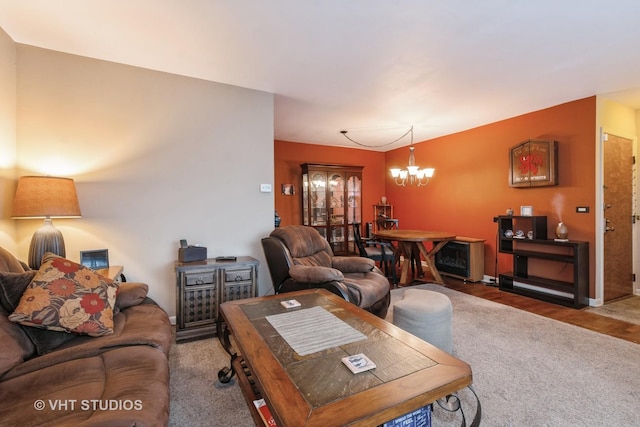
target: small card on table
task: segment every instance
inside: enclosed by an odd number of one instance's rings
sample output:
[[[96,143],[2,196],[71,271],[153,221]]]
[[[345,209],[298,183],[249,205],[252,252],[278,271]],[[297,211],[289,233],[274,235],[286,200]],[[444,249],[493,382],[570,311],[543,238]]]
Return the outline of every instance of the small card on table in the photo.
[[[375,363],[371,361],[368,357],[361,353],[359,354],[353,355],[342,358],[342,361],[354,374],[370,370],[376,368]]]
[[[292,300],[288,300],[282,301],[280,302],[282,306],[283,306],[286,308],[291,308],[300,307],[301,305],[297,300],[293,299]]]

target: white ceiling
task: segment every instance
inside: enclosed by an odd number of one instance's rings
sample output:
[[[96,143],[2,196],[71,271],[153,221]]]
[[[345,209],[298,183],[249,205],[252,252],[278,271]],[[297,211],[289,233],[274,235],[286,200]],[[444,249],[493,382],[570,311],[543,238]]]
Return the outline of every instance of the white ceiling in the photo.
[[[382,145],[402,135],[413,125],[415,141],[422,141],[581,98],[613,92],[611,98],[640,110],[640,2],[636,0],[543,0],[529,1],[505,0],[17,0],[0,0],[0,27],[19,43],[275,93],[275,138],[280,140],[359,147],[339,134],[344,128],[352,138],[368,145]],[[409,136],[393,144],[375,148],[383,151],[409,144]]]

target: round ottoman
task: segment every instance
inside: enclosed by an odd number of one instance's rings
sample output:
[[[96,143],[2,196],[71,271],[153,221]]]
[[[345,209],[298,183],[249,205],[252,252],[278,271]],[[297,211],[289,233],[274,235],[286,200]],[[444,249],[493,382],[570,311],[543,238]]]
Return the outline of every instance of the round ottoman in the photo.
[[[453,351],[452,326],[452,305],[449,298],[445,295],[437,292],[420,289],[406,289],[402,298],[393,305],[393,324],[443,350],[449,353]]]

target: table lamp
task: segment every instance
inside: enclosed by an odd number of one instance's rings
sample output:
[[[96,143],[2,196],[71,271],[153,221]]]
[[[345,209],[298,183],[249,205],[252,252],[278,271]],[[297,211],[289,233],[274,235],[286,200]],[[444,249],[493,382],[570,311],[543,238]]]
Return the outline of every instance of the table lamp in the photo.
[[[44,225],[33,234],[29,249],[28,264],[33,269],[39,269],[44,252],[51,252],[63,257],[66,256],[63,235],[52,223],[51,217],[68,218],[81,218],[81,213],[73,179],[47,176],[24,176],[19,179],[14,200],[12,218],[17,219],[44,218]]]

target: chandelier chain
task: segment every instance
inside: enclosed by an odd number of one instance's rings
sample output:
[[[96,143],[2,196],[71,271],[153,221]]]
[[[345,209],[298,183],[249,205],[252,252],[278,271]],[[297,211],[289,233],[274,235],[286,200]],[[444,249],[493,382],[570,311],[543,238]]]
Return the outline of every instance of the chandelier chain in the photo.
[[[353,139],[347,135],[348,131],[344,130],[340,131],[343,136],[350,141],[358,145],[369,148],[378,148],[387,146],[395,143],[403,139],[409,134],[411,134],[411,144],[413,144],[413,125],[411,128],[400,137],[390,142],[385,143],[378,145],[368,145],[357,141]]]

